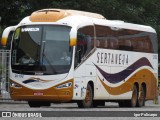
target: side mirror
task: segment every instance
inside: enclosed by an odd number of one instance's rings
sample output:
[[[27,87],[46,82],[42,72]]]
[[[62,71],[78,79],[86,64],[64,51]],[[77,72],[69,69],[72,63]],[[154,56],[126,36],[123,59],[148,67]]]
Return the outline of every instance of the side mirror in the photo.
[[[76,28],[72,28],[70,32],[70,39],[69,44],[71,47],[76,45],[77,43],[77,29]]]
[[[15,30],[15,27],[13,26],[9,27],[7,27],[3,32],[1,42],[2,46],[6,46],[8,38],[10,32]]]

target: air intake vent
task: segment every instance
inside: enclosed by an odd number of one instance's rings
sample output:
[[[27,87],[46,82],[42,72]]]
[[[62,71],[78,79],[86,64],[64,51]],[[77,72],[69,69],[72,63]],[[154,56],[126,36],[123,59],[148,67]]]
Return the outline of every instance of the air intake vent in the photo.
[[[69,15],[63,10],[48,9],[44,9],[42,10],[41,10],[34,12],[31,14],[30,19],[32,22],[55,22]]]
[[[88,12],[75,10],[71,10],[59,9],[43,9],[32,13],[30,17],[30,20],[33,22],[55,22],[59,20],[64,18],[65,17],[70,16],[74,16],[78,15],[90,17],[95,18],[102,19],[106,19],[105,17],[99,14],[95,13]]]
[[[47,9],[43,9],[43,10],[36,11],[37,13],[40,12],[46,12],[44,13],[53,12],[61,12],[58,10]]]

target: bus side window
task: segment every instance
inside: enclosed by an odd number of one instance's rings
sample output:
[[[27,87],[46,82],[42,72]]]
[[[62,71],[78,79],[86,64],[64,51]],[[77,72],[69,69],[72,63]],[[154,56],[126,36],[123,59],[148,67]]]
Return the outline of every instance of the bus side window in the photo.
[[[87,46],[86,53],[89,53],[91,51],[92,47],[92,40],[91,36],[87,35],[85,37],[87,43],[86,46],[87,44],[86,48]]]
[[[108,48],[108,41],[105,41],[104,44],[104,48]]]
[[[137,52],[143,52],[143,41],[139,40],[138,42],[137,40]]]
[[[148,41],[145,41],[144,44],[144,52],[150,52],[149,47],[149,45]]]
[[[75,68],[80,62],[81,64],[82,58],[83,60],[93,48],[94,46],[94,27],[92,26],[86,26],[84,27],[79,29],[77,33],[78,33],[77,36],[77,43],[76,48],[75,63]]]
[[[96,40],[96,46],[99,47],[100,47],[100,41],[98,40]]]
[[[129,40],[125,40],[125,44],[126,50],[131,51],[133,51],[133,47],[131,41]]]
[[[81,47],[77,46],[76,47],[75,60],[75,65],[73,66],[77,67],[77,65],[81,62],[80,53],[80,48]]]

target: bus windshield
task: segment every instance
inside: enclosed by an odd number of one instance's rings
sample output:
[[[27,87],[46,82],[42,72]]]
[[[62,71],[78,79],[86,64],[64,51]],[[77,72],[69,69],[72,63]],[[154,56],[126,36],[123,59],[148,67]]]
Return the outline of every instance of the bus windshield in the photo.
[[[72,49],[69,45],[69,35],[71,28],[67,26],[63,26],[45,25],[27,25],[29,26],[24,26],[17,28],[14,34],[12,46],[12,52],[11,63],[12,71],[15,73],[26,74],[30,74],[32,75],[37,74],[50,75],[61,74],[69,72],[70,66],[71,68]]]

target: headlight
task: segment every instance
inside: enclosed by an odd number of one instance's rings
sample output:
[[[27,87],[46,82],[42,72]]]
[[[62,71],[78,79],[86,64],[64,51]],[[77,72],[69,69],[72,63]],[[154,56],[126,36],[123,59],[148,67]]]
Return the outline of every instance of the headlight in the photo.
[[[23,88],[21,86],[15,83],[11,82],[10,85],[10,87],[21,88]]]
[[[72,82],[67,82],[69,83],[62,84],[56,87],[60,89],[61,88],[67,88],[71,86],[72,84]]]

